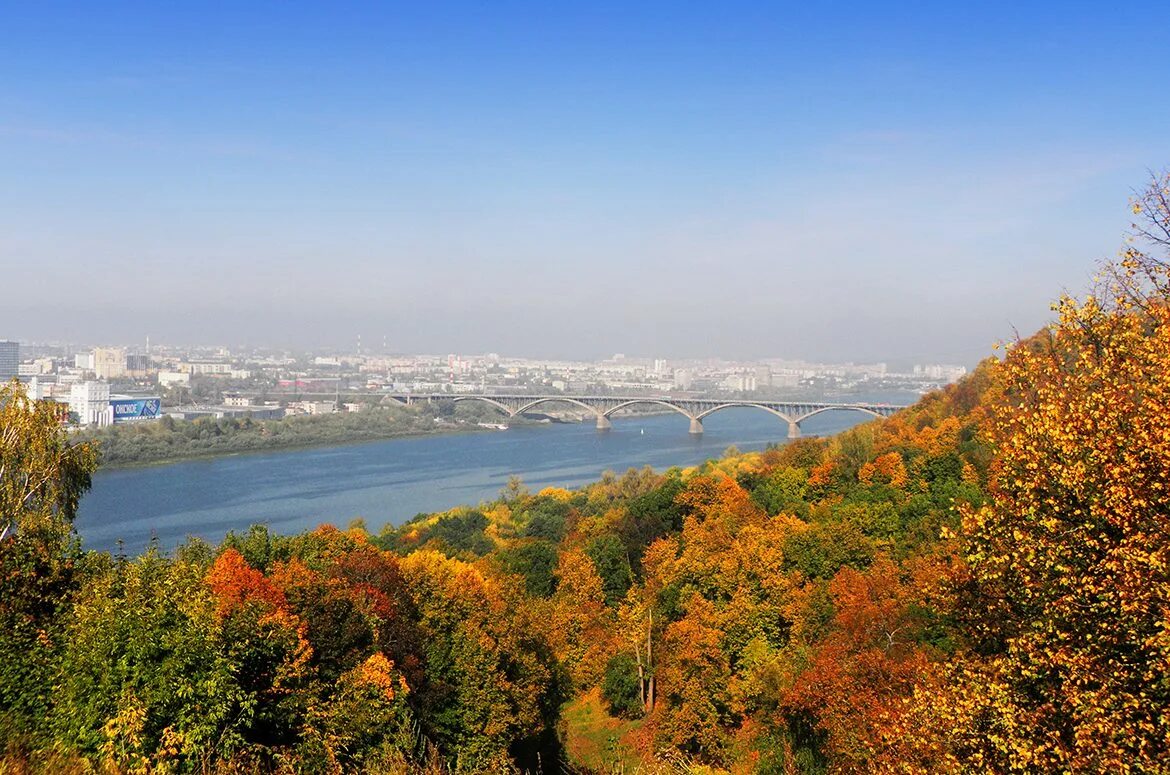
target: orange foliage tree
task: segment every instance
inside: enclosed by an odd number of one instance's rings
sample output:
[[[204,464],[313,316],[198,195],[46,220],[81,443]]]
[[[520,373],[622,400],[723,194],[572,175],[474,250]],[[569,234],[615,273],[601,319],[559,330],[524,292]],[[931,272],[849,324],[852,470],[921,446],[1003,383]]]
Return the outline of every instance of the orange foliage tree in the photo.
[[[824,737],[820,750],[839,771],[866,771],[886,746],[886,730],[897,721],[901,699],[910,695],[928,664],[929,650],[921,645],[920,589],[910,573],[882,555],[864,572],[844,567],[828,587],[836,611],[829,635],[815,646],[810,660],[785,695],[784,704],[787,714],[807,718]]]

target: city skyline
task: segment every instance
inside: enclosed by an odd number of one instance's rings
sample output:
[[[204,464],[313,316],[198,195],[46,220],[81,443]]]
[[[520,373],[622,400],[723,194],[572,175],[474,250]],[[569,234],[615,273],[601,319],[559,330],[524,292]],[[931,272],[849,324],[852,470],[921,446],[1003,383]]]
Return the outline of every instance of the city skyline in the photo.
[[[877,358],[867,360],[810,358],[775,353],[757,357],[737,358],[716,354],[685,357],[669,356],[662,353],[615,352],[599,357],[572,357],[501,351],[497,348],[475,351],[416,351],[396,350],[373,343],[363,346],[357,343],[349,348],[256,346],[215,342],[188,344],[169,342],[149,342],[103,341],[99,342],[25,341],[11,341],[23,347],[26,356],[35,350],[42,358],[53,353],[70,358],[74,355],[112,349],[129,356],[174,355],[180,353],[188,357],[211,358],[218,356],[227,360],[250,359],[262,353],[279,354],[291,357],[316,358],[319,362],[329,358],[382,360],[463,358],[477,360],[519,361],[594,364],[626,362],[640,364],[672,364],[722,363],[727,364],[779,363],[821,365],[882,366],[897,371],[902,367],[926,365],[920,361]],[[952,365],[975,366],[982,357],[968,362],[960,362]],[[24,364],[31,363],[31,357],[25,357]],[[988,352],[983,357],[995,356],[995,352]]]

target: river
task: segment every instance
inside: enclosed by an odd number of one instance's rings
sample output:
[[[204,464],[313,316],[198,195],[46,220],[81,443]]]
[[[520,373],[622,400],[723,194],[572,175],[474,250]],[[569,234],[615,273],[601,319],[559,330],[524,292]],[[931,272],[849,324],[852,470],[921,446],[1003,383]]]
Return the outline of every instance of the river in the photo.
[[[551,485],[572,487],[596,480],[606,469],[618,471],[649,465],[657,469],[698,464],[734,445],[745,452],[785,441],[786,424],[758,409],[728,409],[704,418],[705,435],[691,438],[686,419],[676,413],[615,419],[613,431],[597,432],[592,422],[521,427],[504,431],[408,438],[330,447],[255,453],[145,467],[97,472],[92,489],[83,499],[76,524],[86,549],[113,550],[121,539],[125,552],[139,553],[154,536],[168,550],[190,535],[217,542],[228,532],[262,522],[278,533],[295,533],[325,522],[341,526],[360,516],[374,532],[387,523],[398,524],[421,512],[432,512],[495,498],[510,476],[517,474],[532,491]],[[801,424],[804,435],[829,435],[869,418],[851,410],[821,413]],[[903,395],[875,400],[906,401]]]

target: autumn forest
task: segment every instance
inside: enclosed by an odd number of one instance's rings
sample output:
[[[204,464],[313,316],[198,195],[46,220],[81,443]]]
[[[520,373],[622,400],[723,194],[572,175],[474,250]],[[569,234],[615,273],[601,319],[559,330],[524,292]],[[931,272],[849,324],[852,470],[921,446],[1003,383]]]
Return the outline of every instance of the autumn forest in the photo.
[[[287,536],[256,527],[213,546],[198,541],[133,557],[87,551],[71,526],[97,460],[96,449],[70,441],[54,412],[10,384],[0,401],[0,773],[78,772],[555,773],[1168,772],[1170,757],[1170,178],[1164,175],[1134,196],[1134,230],[1120,258],[1103,264],[1094,288],[1056,301],[1051,325],[992,354],[970,376],[905,410],[830,438],[804,438],[760,452],[734,452],[690,470],[632,470],[579,489],[529,491],[516,480],[493,502],[427,515],[379,531],[358,523]]]

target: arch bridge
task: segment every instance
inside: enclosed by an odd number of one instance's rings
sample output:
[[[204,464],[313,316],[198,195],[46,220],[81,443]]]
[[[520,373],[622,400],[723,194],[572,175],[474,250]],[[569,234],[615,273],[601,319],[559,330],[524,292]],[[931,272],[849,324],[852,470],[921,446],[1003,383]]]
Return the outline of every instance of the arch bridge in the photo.
[[[827,411],[844,410],[856,411],[876,417],[890,416],[904,407],[889,404],[728,400],[704,398],[677,398],[666,396],[591,396],[549,395],[409,393],[394,393],[387,396],[409,405],[421,401],[430,402],[448,400],[456,402],[473,401],[488,403],[503,412],[510,418],[520,416],[546,403],[564,403],[574,405],[593,413],[596,417],[596,426],[599,431],[612,429],[611,417],[620,410],[639,404],[657,405],[675,411],[687,418],[690,423],[690,434],[703,434],[702,420],[715,412],[730,408],[743,407],[760,409],[773,415],[787,423],[789,439],[801,436],[800,422]]]

